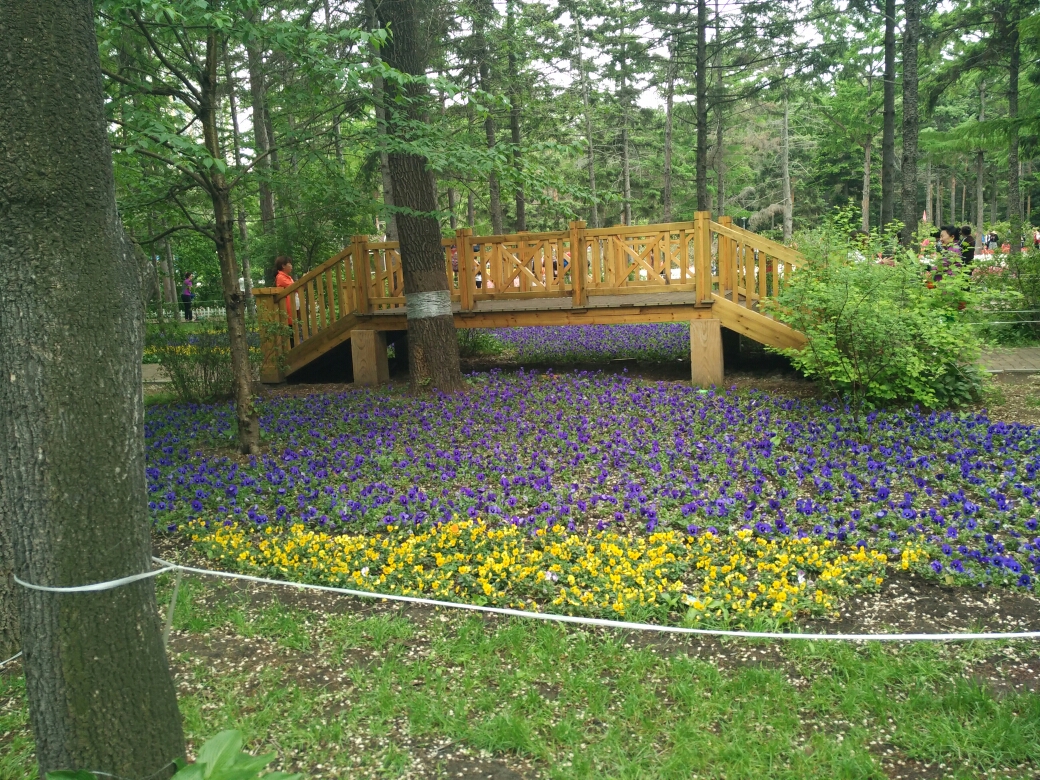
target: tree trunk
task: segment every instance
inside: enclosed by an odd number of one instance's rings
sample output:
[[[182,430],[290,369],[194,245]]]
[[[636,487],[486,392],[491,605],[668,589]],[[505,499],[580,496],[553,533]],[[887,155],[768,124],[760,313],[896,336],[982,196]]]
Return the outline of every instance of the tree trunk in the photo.
[[[930,158],[926,164],[926,206],[927,220],[929,224],[935,224],[935,220],[933,196],[933,182],[931,172],[931,164]]]
[[[977,245],[981,249],[984,233],[984,207],[985,157],[984,152],[980,147],[976,154],[976,224],[975,228]],[[980,105],[979,118],[980,123],[985,121],[985,82],[981,80],[979,88]]]
[[[706,28],[708,23],[707,12],[707,0],[697,0],[696,87],[696,161],[695,165],[697,209],[702,212],[710,209],[707,182],[708,115],[706,77],[707,61]]]
[[[903,120],[902,129],[902,218],[904,225],[901,236],[903,244],[910,247],[921,221],[917,210],[918,198],[917,164],[919,127],[918,104],[918,49],[921,0],[904,0],[904,12],[905,16],[902,49],[903,78],[902,93]],[[928,217],[932,217],[929,204]]]
[[[252,370],[250,365],[245,317],[245,297],[238,284],[239,273],[234,244],[234,216],[230,198],[230,191],[224,175],[214,169],[209,173],[208,188],[214,214],[214,237],[220,270],[226,314],[238,428],[238,443],[242,454],[259,454],[259,418],[253,403],[252,390]],[[205,68],[201,81],[200,117],[205,145],[208,153],[217,160],[222,157],[217,119],[219,95],[217,65],[219,49],[216,33],[211,33],[207,40]]]
[[[868,233],[870,229],[870,203],[871,169],[872,138],[868,136],[865,142],[864,147],[863,180],[861,202],[861,229]]]
[[[398,218],[401,262],[404,277],[407,318],[409,365],[413,390],[434,389],[452,393],[465,387],[459,364],[458,345],[452,313],[439,224],[434,214],[436,204],[426,169],[427,161],[421,156],[394,151],[388,156],[397,204],[403,209]],[[420,17],[431,9],[421,0],[396,0],[379,6],[380,21],[395,31],[386,48],[386,61],[393,69],[416,76],[425,75],[428,56],[422,30],[428,20]],[[388,117],[391,131],[398,137],[408,138],[410,125],[420,122],[426,96],[424,84],[415,82],[403,87],[393,85],[392,90],[403,89],[403,100],[389,100]]]
[[[174,258],[170,239],[167,235],[163,240],[163,249],[166,272],[170,287],[170,299],[174,314],[174,321],[178,323],[181,321],[181,312],[177,290],[177,280],[175,275]],[[165,230],[167,226],[164,219],[161,223],[163,229]]]
[[[991,224],[995,224],[998,220],[999,179],[998,178],[999,171],[996,161],[992,166],[990,201],[990,220]]]
[[[458,226],[458,222],[456,213],[457,203],[457,194],[454,187],[449,187],[447,190],[447,194],[449,213],[449,220],[450,228],[454,234],[454,232]]]
[[[13,542],[14,573],[23,581],[43,586],[66,587],[103,582],[150,570],[151,549],[146,501],[141,368],[144,324],[141,303],[142,270],[119,221],[92,4],[45,0],[4,4],[0,46],[6,57],[0,91],[0,256],[6,282],[0,292],[0,377],[0,550],[7,538]],[[163,647],[152,578],[102,592],[63,594],[19,588],[17,595],[27,694],[40,774],[61,769],[90,769],[125,777],[170,777],[174,759],[184,756],[184,741],[174,686]],[[6,581],[7,556],[0,553],[0,572]]]
[[[1019,141],[1018,127],[1015,123],[1018,115],[1020,63],[1021,51],[1017,13],[1010,21],[1006,39],[1010,50],[1010,58],[1008,92],[1009,146],[1008,151],[1008,185],[1007,204],[1011,235],[1009,241],[1012,256],[1017,258],[1022,244],[1022,206],[1020,196]]]
[[[715,1],[715,15],[716,23],[715,36],[716,58],[716,103],[715,107],[716,121],[715,165],[717,191],[716,195],[717,205],[717,214],[721,216],[725,213],[726,201],[725,178],[725,149],[724,144],[725,118],[723,108],[723,102],[722,33],[721,19],[718,0]]]
[[[467,219],[468,227],[472,228],[475,224],[476,220],[476,214],[475,193],[470,189],[467,194]]]
[[[380,169],[387,228],[386,232],[388,241],[398,241],[397,219],[394,210],[393,183],[391,178],[387,150],[387,131],[385,101],[385,85],[382,76],[375,72],[373,76],[373,97],[376,120],[376,128],[380,153]],[[365,4],[371,32],[379,29],[380,25],[373,0],[366,0]],[[371,48],[373,64],[378,64],[381,60],[378,47],[373,44]]]
[[[253,298],[252,289],[251,271],[248,250],[248,235],[245,211],[240,206],[237,211],[239,234],[241,243],[242,271],[243,283],[247,309],[251,316],[255,316],[255,302]],[[240,133],[237,108],[237,100],[233,72],[225,49],[224,57],[225,75],[232,126],[233,147],[236,167],[242,168]]]
[[[782,144],[781,164],[783,196],[783,239],[785,243],[791,240],[793,232],[793,203],[790,172],[789,113],[789,103],[785,95],[783,107]]]
[[[582,49],[583,43],[583,37],[580,20],[576,20],[576,48],[584,112],[587,149],[587,162],[591,200],[590,219],[589,223],[593,229],[600,227],[595,170],[595,159],[593,141],[593,133],[588,79],[585,69]]]
[[[676,50],[674,37],[669,40],[669,56],[667,75],[665,119],[662,201],[662,222],[667,223],[672,222],[672,154],[673,132],[673,108],[675,87],[676,65]]]
[[[490,171],[488,177],[490,218],[492,223],[492,233],[496,235],[504,234],[504,217],[501,201],[501,188],[495,167],[496,133],[496,124],[493,115],[489,108],[484,124],[487,147],[492,159]],[[480,0],[475,10],[474,29],[479,56],[478,73],[480,89],[487,93],[492,92],[490,62],[492,54],[487,38],[487,26],[494,11],[493,3],[489,0]]]
[[[884,74],[883,97],[882,159],[881,182],[881,210],[879,227],[883,230],[891,223],[894,217],[895,189],[895,91],[896,76],[895,11],[895,0],[884,0]]]
[[[955,176],[951,176],[950,186],[951,184],[950,203],[950,215],[949,220],[952,225],[956,220],[956,206],[957,202],[956,198],[957,192],[957,184]]]
[[[273,191],[271,187],[270,177],[272,166],[266,104],[266,90],[263,69],[263,54],[255,42],[247,47],[247,58],[252,104],[252,122],[256,156],[260,158],[255,167],[258,177],[259,202],[262,231],[269,234],[274,228],[275,209]]]
[[[943,224],[942,201],[942,181],[937,173],[936,180],[936,192],[935,203],[936,215],[935,220],[936,227],[940,228]]]
[[[516,175],[515,194],[515,232],[526,232],[525,194],[522,178],[520,88],[516,51],[518,44],[515,25],[515,0],[508,0],[507,5],[508,57],[508,66],[511,92],[510,123],[512,150],[512,160]]]

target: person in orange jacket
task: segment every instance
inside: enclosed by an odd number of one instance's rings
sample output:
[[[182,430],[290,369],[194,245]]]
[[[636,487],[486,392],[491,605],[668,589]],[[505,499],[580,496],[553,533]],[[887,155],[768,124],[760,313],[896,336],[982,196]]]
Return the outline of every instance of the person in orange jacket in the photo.
[[[280,288],[289,287],[295,282],[292,276],[293,266],[291,258],[280,256],[275,261],[276,278],[275,276],[275,286]],[[290,337],[291,343],[293,340],[292,335],[295,335],[294,320],[293,316],[294,312],[294,307],[291,299],[295,297],[298,303],[298,294],[294,296],[287,296],[285,300],[285,305],[288,319],[288,323],[293,333]]]

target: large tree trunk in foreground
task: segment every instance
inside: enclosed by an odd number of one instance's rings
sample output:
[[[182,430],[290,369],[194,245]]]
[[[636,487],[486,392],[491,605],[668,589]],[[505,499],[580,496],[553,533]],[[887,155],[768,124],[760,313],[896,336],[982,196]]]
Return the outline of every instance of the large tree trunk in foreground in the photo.
[[[895,83],[896,79],[895,52],[895,0],[884,0],[884,68],[881,190],[881,209],[879,227],[883,230],[891,223],[894,217],[895,189]]]
[[[223,296],[225,303],[238,430],[238,443],[242,454],[259,454],[259,419],[252,398],[252,370],[250,364],[245,320],[246,298],[238,285],[239,273],[234,244],[235,223],[229,188],[224,175],[214,170],[209,177],[209,192],[214,212],[214,236],[221,275]],[[206,68],[202,78],[200,107],[201,121],[205,144],[210,155],[216,159],[222,158],[218,132],[218,74],[217,67],[220,51],[215,32],[207,39]]]
[[[151,549],[146,501],[141,378],[142,341],[141,272],[117,215],[92,4],[60,0],[6,1],[0,26],[0,49],[7,57],[0,85],[0,261],[5,273],[0,302],[0,515],[14,541],[14,571],[21,580],[45,586],[68,587],[106,581],[150,570]],[[22,641],[30,715],[41,774],[59,769],[90,769],[130,778],[171,776],[173,760],[184,755],[184,741],[174,688],[162,643],[152,578],[102,592],[65,594],[19,588]]]
[[[437,204],[424,157],[397,151],[388,155],[396,202],[403,211],[397,215],[402,268],[404,275],[411,382],[414,390],[429,388],[449,392],[465,388],[459,364],[459,356],[439,226],[435,212]],[[385,61],[398,71],[414,75],[424,75],[428,56],[422,31],[426,6],[421,0],[383,0],[379,8],[380,22],[392,28],[393,34],[385,50]],[[388,117],[392,133],[408,134],[408,124],[420,122],[423,116],[424,85],[414,83],[405,87],[407,101],[389,100]],[[460,264],[469,260],[460,256]]]
[[[905,18],[902,45],[903,80],[902,89],[903,118],[902,133],[902,183],[901,190],[903,230],[901,235],[902,243],[907,246],[911,245],[920,223],[920,216],[917,210],[918,198],[917,163],[919,126],[918,121],[918,49],[920,14],[920,0],[905,0],[904,5]],[[932,217],[930,203],[928,217]]]

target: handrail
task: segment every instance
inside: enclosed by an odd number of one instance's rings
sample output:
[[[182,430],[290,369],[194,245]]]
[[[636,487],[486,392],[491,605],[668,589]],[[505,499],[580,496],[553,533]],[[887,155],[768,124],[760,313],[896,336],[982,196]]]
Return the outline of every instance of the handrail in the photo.
[[[724,225],[712,220],[710,224],[712,232],[718,233],[743,242],[767,254],[795,265],[801,264],[805,261],[795,250],[761,235],[733,225]]]
[[[298,290],[336,264],[352,254],[353,246],[346,248],[306,274],[292,284],[286,287],[278,288],[279,292],[276,296],[276,302],[282,300]]]

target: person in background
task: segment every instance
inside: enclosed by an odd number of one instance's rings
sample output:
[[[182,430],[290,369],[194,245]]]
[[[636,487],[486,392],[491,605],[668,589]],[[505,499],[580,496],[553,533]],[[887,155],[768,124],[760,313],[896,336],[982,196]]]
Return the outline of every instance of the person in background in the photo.
[[[968,225],[963,225],[960,231],[960,245],[962,258],[962,262],[969,263],[973,261],[976,247],[972,228]]]
[[[193,285],[194,287],[193,276],[193,272],[188,271],[184,276],[181,297],[185,321],[191,322],[193,318],[192,309],[192,300],[194,297]]]
[[[990,232],[988,238],[988,247],[991,252],[996,252],[1000,247],[999,237],[996,232]]]
[[[278,256],[275,262],[275,286],[279,288],[289,287],[295,282],[292,276],[293,266],[291,258],[284,256]],[[294,344],[294,338],[296,330],[294,326],[294,308],[298,308],[299,297],[297,293],[295,296],[286,296],[285,303],[289,327],[291,331],[290,338],[290,349]],[[295,297],[297,306],[293,307],[293,301],[290,300]]]
[[[1034,249],[1040,249],[1040,228],[1034,229],[1033,240]]]

